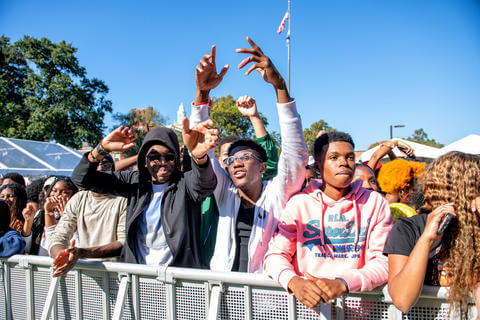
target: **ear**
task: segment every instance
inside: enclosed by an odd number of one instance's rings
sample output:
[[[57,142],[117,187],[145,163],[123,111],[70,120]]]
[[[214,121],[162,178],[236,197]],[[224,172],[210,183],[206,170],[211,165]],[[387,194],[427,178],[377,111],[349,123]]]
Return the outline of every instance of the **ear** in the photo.
[[[262,162],[264,163],[261,163],[260,168],[260,173],[263,174],[266,170],[266,162]]]

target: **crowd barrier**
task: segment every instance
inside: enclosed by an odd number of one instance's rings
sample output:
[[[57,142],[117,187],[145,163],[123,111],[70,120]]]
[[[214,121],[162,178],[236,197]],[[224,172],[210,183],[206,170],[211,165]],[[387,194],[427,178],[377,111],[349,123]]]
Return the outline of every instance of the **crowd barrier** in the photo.
[[[314,309],[308,309],[271,280],[261,275],[215,272],[207,270],[168,267],[156,267],[124,263],[79,261],[74,269],[65,276],[52,279],[51,259],[47,257],[16,255],[7,259],[0,259],[0,277],[3,285],[0,294],[0,318],[5,319],[158,319],[269,319],[457,319],[462,317],[457,314],[450,314],[445,298],[446,288],[425,287],[417,304],[409,313],[403,314],[392,305],[386,287],[363,293],[352,293],[331,303],[323,304]],[[473,303],[470,303],[467,318],[476,319],[476,311]]]

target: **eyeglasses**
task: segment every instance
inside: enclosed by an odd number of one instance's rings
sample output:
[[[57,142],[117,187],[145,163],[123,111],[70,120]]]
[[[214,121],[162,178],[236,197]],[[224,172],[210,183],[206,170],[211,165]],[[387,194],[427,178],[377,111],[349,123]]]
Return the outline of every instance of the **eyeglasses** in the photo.
[[[235,156],[230,156],[224,159],[223,158],[223,163],[228,167],[236,161],[234,160],[238,160],[242,163],[244,163],[252,159],[256,159],[259,161],[261,160],[255,155],[251,152],[245,152]]]
[[[175,155],[171,154],[167,154],[163,155],[156,153],[152,153],[154,154],[148,154],[146,157],[147,162],[157,162],[161,163],[162,161],[169,162],[173,162],[175,159]]]

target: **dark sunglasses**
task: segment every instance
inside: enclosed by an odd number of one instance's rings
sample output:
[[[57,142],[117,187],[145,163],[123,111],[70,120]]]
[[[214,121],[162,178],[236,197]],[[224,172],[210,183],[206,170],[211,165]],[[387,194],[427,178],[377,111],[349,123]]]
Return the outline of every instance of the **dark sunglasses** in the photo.
[[[154,154],[148,154],[146,157],[147,162],[157,162],[161,163],[163,161],[167,162],[171,162],[175,161],[175,155],[171,154],[167,154],[163,155],[156,153],[152,153]]]

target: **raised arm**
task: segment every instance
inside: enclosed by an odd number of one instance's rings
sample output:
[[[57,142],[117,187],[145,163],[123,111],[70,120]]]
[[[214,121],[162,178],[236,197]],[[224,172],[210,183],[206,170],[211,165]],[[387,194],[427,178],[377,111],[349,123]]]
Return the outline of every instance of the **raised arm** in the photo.
[[[371,157],[368,162],[368,166],[374,170],[375,170],[377,164],[384,156],[388,154],[390,161],[396,159],[395,153],[394,155],[393,150],[396,146],[403,153],[407,156],[414,157],[414,151],[412,147],[402,141],[397,139],[394,139],[390,141],[384,141],[380,142],[379,147],[374,153]]]
[[[270,59],[262,51],[249,37],[246,38],[252,48],[237,49],[237,53],[246,53],[251,55],[238,64],[240,69],[248,64],[254,62],[247,71],[246,76],[254,70],[258,71],[264,80],[272,85],[276,93],[282,144],[281,149],[282,149],[278,164],[278,174],[273,180],[271,190],[277,194],[283,208],[291,196],[300,190],[302,184],[305,176],[306,167],[308,160],[308,155],[302,129],[301,118],[297,111],[295,102],[290,97],[283,78],[277,70]],[[280,211],[276,213],[280,216]]]

